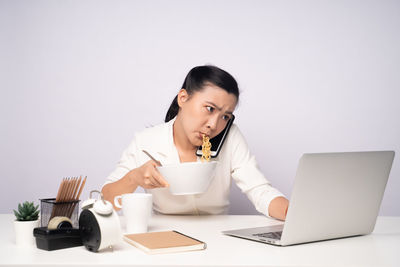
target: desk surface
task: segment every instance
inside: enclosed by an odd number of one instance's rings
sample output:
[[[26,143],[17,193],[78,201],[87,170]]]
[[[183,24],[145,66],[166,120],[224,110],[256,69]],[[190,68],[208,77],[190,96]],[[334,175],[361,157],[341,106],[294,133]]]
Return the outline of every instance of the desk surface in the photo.
[[[221,231],[231,229],[279,224],[280,222],[262,216],[252,215],[190,216],[153,216],[150,223],[149,231],[169,230],[177,230],[201,240],[207,243],[207,250],[155,255],[148,255],[127,243],[123,242],[114,247],[114,251],[108,250],[98,253],[89,252],[83,246],[53,251],[46,251],[35,248],[24,248],[16,246],[13,225],[14,216],[10,214],[0,214],[0,266],[30,266],[34,265],[43,266],[71,266],[116,266],[120,265],[141,266],[400,266],[400,217],[379,217],[374,232],[370,235],[284,247],[278,247],[223,235]]]

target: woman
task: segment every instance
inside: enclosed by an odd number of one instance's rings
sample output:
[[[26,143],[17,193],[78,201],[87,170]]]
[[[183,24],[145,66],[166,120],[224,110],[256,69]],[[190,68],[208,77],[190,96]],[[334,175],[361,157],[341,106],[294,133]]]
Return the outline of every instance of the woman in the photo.
[[[255,159],[250,153],[247,145],[237,126],[233,123],[218,157],[211,160],[218,160],[216,175],[205,194],[182,196],[176,196],[171,194],[168,189],[168,183],[157,170],[157,162],[150,160],[141,150],[147,150],[163,164],[197,161],[201,159],[196,155],[196,150],[202,143],[202,138],[204,134],[212,138],[217,135],[225,128],[235,109],[239,98],[239,92],[236,80],[227,72],[214,66],[205,65],[193,68],[186,77],[182,87],[173,101],[167,113],[164,123],[144,130],[136,134],[134,139],[124,152],[116,169],[111,173],[102,189],[104,197],[112,203],[115,196],[134,192],[139,185],[153,195],[153,207],[156,212],[167,214],[222,214],[228,211],[230,186],[232,178],[238,186],[250,199],[258,211],[264,214],[281,220],[285,219],[289,201],[277,190],[270,185],[258,168]]]

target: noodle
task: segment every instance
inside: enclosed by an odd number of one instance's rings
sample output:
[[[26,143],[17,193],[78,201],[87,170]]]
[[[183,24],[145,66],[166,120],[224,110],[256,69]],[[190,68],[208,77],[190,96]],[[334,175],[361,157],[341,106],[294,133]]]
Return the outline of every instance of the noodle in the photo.
[[[204,134],[203,135],[202,153],[201,161],[204,162],[204,161],[209,162],[211,157],[211,143],[209,141],[209,137]]]

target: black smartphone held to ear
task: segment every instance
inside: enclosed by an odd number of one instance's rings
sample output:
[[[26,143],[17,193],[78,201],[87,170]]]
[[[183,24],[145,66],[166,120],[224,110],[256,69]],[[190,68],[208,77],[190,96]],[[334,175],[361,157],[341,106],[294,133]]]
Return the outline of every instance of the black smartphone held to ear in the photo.
[[[228,122],[226,126],[223,131],[216,136],[211,139],[210,138],[211,148],[211,157],[213,158],[217,157],[221,149],[224,142],[231,127],[235,118],[235,117],[233,114],[231,118]],[[199,146],[196,153],[197,156],[202,156],[202,146]]]

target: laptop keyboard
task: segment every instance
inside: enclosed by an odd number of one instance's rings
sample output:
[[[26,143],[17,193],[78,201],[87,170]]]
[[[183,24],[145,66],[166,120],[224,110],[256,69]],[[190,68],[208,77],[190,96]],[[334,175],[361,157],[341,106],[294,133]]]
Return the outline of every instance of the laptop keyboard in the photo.
[[[274,239],[280,240],[281,239],[282,231],[278,231],[280,232],[275,232],[261,233],[253,234],[253,236],[265,238]]]

